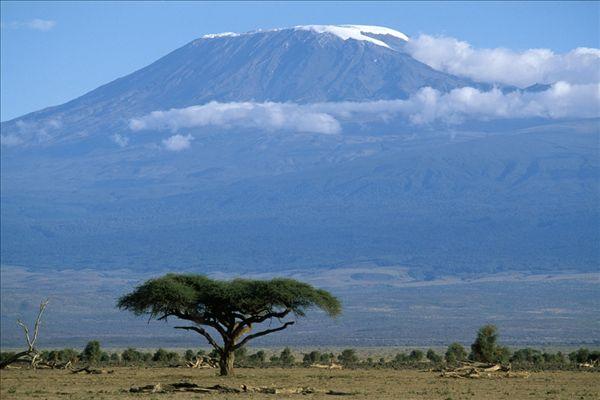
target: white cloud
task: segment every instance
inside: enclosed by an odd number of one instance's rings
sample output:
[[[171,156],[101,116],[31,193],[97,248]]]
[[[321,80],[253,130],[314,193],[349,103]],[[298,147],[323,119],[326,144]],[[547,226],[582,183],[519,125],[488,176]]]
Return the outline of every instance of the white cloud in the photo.
[[[10,147],[19,145],[23,143],[23,139],[18,136],[13,134],[9,134],[5,135],[0,135],[0,145],[3,146]]]
[[[180,134],[176,134],[162,141],[165,148],[170,151],[176,151],[176,152],[184,150],[191,146],[191,141],[193,140],[193,136],[189,134],[185,136]]]
[[[558,82],[545,91],[539,92],[524,92],[518,91],[505,94],[498,89],[483,91],[469,87],[455,89],[447,93],[442,93],[431,88],[423,88],[402,105],[399,111],[404,114],[415,124],[421,124],[439,121],[449,124],[456,124],[468,119],[485,120],[516,118],[529,118],[536,117],[553,119],[570,117],[579,118],[587,118],[600,117],[600,84],[573,85],[566,82]]]
[[[25,22],[26,26],[31,29],[42,31],[47,31],[53,29],[56,25],[56,21],[51,20],[35,19],[34,19],[29,21]]]
[[[119,134],[115,134],[110,137],[112,141],[121,147],[125,147],[127,146],[129,142],[129,138],[123,135]]]
[[[51,20],[47,20],[36,18],[31,20],[23,21],[13,21],[6,23],[2,23],[2,28],[19,29],[30,29],[40,31],[48,31],[52,29],[56,26],[56,21]]]
[[[594,48],[578,48],[563,54],[558,54],[548,49],[534,49],[518,52],[502,48],[486,49],[475,49],[467,42],[458,40],[452,37],[432,36],[423,34],[406,43],[406,50],[416,59],[427,64],[433,68],[453,74],[467,77],[477,81],[499,83],[524,87],[539,83],[549,84],[559,81],[565,81],[571,83],[600,83],[600,49]]]
[[[325,134],[337,134],[340,130],[340,125],[335,119],[329,115],[290,103],[274,103],[270,102],[262,103],[243,102],[225,103],[211,102],[204,105],[193,106],[181,109],[173,109],[166,111],[155,111],[145,116],[131,120],[129,126],[133,131],[146,130],[163,130],[167,129],[175,132],[183,128],[210,126],[253,128],[258,128],[271,131],[276,130],[318,133]]]
[[[130,122],[131,130],[177,130],[187,128],[211,126],[232,127],[250,127],[269,130],[277,129],[328,134],[341,132],[341,122],[354,122],[385,121],[395,118],[404,118],[416,125],[434,123],[459,124],[467,120],[485,120],[535,117],[552,119],[565,118],[600,118],[600,84],[575,84],[559,81],[544,91],[534,92],[516,91],[504,94],[498,87],[486,92],[470,87],[458,88],[445,93],[429,87],[423,88],[406,100],[384,100],[369,102],[335,102],[301,105],[290,103],[215,103],[165,111],[156,111]]]
[[[35,143],[42,143],[51,141],[59,132],[59,130],[63,125],[59,119],[53,118],[37,121],[20,120],[16,121],[15,126],[17,127],[12,132],[2,135],[2,146],[14,146]]]

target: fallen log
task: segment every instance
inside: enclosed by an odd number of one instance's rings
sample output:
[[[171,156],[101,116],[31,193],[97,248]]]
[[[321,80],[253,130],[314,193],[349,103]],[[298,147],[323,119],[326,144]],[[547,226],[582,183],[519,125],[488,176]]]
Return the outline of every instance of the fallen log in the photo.
[[[240,393],[255,393],[281,395],[298,394],[304,395],[309,394],[322,393],[328,395],[335,395],[339,396],[354,395],[354,393],[330,390],[319,390],[309,387],[284,388],[270,387],[260,387],[245,385],[241,385],[240,388],[225,386],[219,384],[207,387],[203,387],[193,383],[185,382],[181,382],[171,384],[163,385],[159,383],[154,385],[139,386],[133,386],[128,391],[132,393],[167,393],[182,392],[205,393],[221,393],[225,394]]]
[[[207,357],[199,357],[194,361],[190,361],[186,362],[186,366],[190,368],[217,368],[219,363],[215,360],[211,358]]]
[[[92,369],[87,366],[82,368],[70,371],[74,374],[80,374],[84,373],[91,374],[111,374],[115,372],[113,370],[97,369]]]
[[[523,377],[524,379],[530,375],[511,373],[511,365],[489,364],[470,362],[465,362],[461,365],[453,367],[447,367],[441,370],[440,377],[453,378],[469,378],[473,379],[484,378]]]

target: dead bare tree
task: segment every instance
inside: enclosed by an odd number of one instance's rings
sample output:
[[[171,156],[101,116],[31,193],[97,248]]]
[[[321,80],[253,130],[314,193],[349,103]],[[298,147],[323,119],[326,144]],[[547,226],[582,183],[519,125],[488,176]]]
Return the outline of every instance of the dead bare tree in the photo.
[[[28,326],[21,320],[17,318],[17,324],[23,328],[27,344],[27,350],[15,354],[0,362],[0,369],[4,369],[9,365],[18,361],[29,358],[30,364],[32,368],[36,368],[38,361],[39,363],[40,353],[35,347],[36,342],[38,338],[40,324],[43,313],[49,301],[48,298],[40,303],[38,314],[34,324],[33,335],[31,337]]]

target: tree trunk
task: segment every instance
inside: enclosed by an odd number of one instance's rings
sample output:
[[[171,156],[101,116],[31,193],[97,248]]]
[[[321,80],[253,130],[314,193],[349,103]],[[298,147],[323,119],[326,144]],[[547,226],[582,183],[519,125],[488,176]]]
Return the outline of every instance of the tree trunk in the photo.
[[[220,369],[220,376],[228,376],[233,374],[234,362],[235,356],[233,351],[224,351],[221,356],[219,363]]]

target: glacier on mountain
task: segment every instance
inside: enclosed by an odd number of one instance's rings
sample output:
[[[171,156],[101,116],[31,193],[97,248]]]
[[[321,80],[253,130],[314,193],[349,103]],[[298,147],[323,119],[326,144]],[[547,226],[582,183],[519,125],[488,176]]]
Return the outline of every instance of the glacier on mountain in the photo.
[[[201,39],[211,39],[229,37],[238,37],[244,35],[249,35],[268,32],[275,32],[293,29],[297,31],[311,31],[320,34],[331,34],[345,41],[349,39],[360,41],[364,41],[372,43],[382,47],[391,48],[385,41],[373,37],[368,35],[383,36],[390,36],[405,41],[409,41],[409,37],[403,33],[386,27],[363,25],[299,25],[292,28],[280,28],[269,30],[258,30],[247,32],[242,34],[233,32],[227,32],[212,34],[205,34]]]

